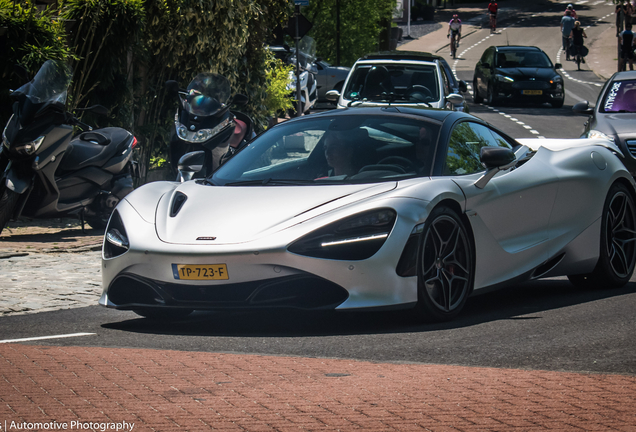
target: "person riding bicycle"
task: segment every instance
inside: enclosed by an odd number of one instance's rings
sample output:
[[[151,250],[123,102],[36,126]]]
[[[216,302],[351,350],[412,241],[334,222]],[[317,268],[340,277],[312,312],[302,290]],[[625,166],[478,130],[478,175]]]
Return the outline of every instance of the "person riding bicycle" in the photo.
[[[496,20],[498,8],[498,6],[496,2],[490,2],[488,6],[488,10],[490,17],[490,21],[491,33],[496,32]]]
[[[454,14],[449,24],[447,37],[450,37],[452,33],[451,44],[451,55],[452,55],[456,46],[458,46],[461,38],[461,30],[462,26],[461,19],[459,19],[457,14]],[[453,39],[457,38],[454,46],[453,44]]]
[[[587,36],[583,28],[581,28],[579,21],[575,21],[574,26],[571,31],[570,36],[572,40],[572,46],[573,48],[572,53],[576,62],[578,57],[582,63],[586,63],[583,57],[584,40],[582,39],[587,38]]]
[[[570,36],[572,30],[574,26],[576,20],[571,16],[571,12],[568,10],[566,10],[565,15],[561,20],[562,43],[562,47],[566,54],[566,61],[570,60],[569,52]]]
[[[578,19],[576,11],[573,9],[573,5],[569,3],[564,13],[564,17],[565,16],[567,11],[570,11],[570,15],[576,20]]]

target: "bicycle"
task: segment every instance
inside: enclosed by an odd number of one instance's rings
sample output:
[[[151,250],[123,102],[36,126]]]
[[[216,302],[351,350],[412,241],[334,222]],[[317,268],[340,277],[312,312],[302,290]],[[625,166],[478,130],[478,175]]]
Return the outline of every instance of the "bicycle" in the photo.
[[[496,33],[496,15],[491,13],[490,16],[490,33]]]
[[[453,31],[451,35],[450,50],[451,48],[451,55],[453,59],[456,59],[457,51],[457,40],[458,32]]]

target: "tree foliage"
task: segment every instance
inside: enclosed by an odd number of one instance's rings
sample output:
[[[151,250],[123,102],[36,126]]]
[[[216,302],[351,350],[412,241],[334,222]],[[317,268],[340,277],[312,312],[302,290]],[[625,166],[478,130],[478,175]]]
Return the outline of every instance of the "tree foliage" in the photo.
[[[351,66],[361,56],[378,50],[379,37],[382,30],[391,20],[392,12],[396,5],[396,0],[312,0],[308,7],[303,7],[302,13],[314,24],[309,35],[315,39],[317,46],[317,55],[331,63],[336,63],[336,14],[337,10],[336,3],[339,2],[340,18],[340,65]]]

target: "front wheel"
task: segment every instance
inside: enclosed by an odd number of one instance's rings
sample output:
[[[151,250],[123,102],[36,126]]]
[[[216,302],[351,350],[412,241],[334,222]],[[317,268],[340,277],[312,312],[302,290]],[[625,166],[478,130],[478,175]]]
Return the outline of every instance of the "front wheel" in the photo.
[[[0,235],[8,222],[11,218],[15,210],[20,195],[12,190],[6,187],[5,182],[4,184],[5,179],[1,179],[2,184],[0,186]]]
[[[473,81],[473,98],[474,102],[478,104],[483,102],[483,97],[480,96],[479,93],[477,85],[477,81],[475,78]]]
[[[589,274],[567,276],[574,285],[584,287],[594,287],[598,286],[612,288],[623,286],[629,281],[633,273],[636,262],[636,206],[633,198],[627,187],[618,183],[613,185],[608,194],[605,202],[601,222],[600,254],[599,260],[593,272]]]
[[[430,215],[426,223],[421,237],[418,258],[418,303],[416,308],[424,320],[437,322],[450,320],[460,313],[472,291],[474,279],[474,247],[470,236],[460,217],[451,209],[444,207],[438,207]]]
[[[487,93],[488,102],[490,106],[494,106],[498,103],[497,102],[495,94],[495,91],[492,86],[492,85],[489,84],[488,88]]]

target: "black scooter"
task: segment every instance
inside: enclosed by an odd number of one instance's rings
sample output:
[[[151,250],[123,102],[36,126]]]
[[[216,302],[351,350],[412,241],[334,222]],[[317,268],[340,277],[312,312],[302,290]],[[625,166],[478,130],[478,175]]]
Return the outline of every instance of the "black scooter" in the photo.
[[[49,60],[44,63],[34,78],[11,94],[14,100],[13,113],[2,134],[3,145],[0,149],[0,234],[10,219],[15,219],[21,215],[33,218],[48,218],[76,215],[94,228],[103,229],[117,203],[134,188],[132,175],[137,172],[136,163],[132,161],[132,152],[137,140],[131,133],[121,128],[110,127],[94,130],[65,110],[66,94],[71,75],[66,64]],[[97,106],[85,109],[103,114],[108,113],[104,107]],[[84,131],[74,138],[74,126]]]
[[[173,169],[178,168],[177,181],[186,181],[194,176],[198,178],[207,176],[230,157],[247,144],[254,135],[254,125],[250,117],[243,113],[229,110],[231,104],[243,105],[247,103],[247,96],[237,94],[232,97],[229,81],[223,76],[211,73],[200,73],[192,80],[186,89],[180,89],[177,81],[166,81],[167,90],[180,99],[175,121],[175,131],[170,142],[170,158]]]

